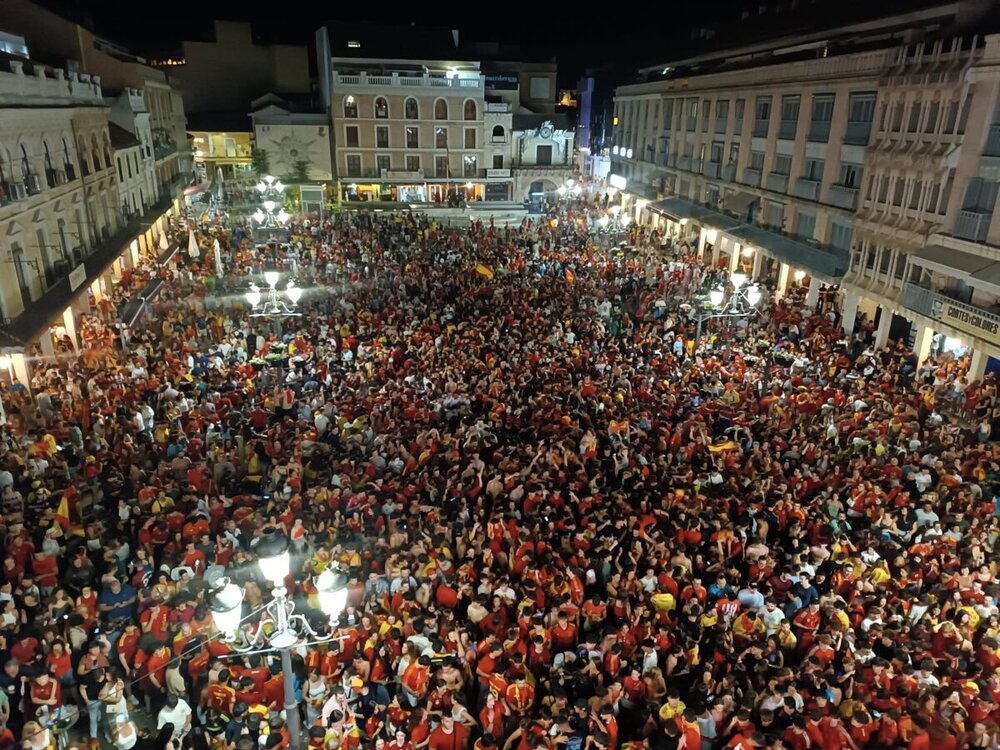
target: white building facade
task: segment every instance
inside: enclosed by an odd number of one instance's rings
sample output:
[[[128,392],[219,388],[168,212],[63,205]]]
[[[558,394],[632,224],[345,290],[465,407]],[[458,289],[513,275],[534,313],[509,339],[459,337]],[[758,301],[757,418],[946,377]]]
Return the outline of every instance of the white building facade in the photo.
[[[617,89],[611,183],[625,190],[624,206],[636,220],[653,223],[689,240],[708,260],[766,281],[781,295],[797,284],[806,288],[806,302],[815,303],[823,293],[837,295],[844,328],[850,333],[860,319],[875,323],[875,344],[902,339],[921,360],[932,354],[972,355],[971,376],[1000,366],[1000,224],[994,221],[1000,175],[1000,36],[935,38],[929,30],[924,42],[856,51],[830,31],[814,48],[805,37],[790,41],[808,48],[759,46],[661,66],[649,81]],[[931,19],[912,19],[917,39]]]

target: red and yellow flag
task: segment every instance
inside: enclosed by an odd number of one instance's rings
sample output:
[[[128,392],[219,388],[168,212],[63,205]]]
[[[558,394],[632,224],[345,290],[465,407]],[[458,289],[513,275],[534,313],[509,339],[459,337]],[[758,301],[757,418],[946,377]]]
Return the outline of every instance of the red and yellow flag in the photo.
[[[568,267],[564,269],[564,274],[566,281],[570,283],[574,283],[576,278],[574,272]]]
[[[475,267],[474,271],[481,276],[488,280],[492,280],[494,278],[495,274],[494,270],[488,266],[482,263],[478,263]]]

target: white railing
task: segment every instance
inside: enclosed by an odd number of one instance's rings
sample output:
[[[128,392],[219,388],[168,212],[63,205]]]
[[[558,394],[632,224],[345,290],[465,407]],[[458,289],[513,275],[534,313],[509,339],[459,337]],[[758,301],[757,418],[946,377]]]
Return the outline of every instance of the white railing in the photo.
[[[388,86],[450,88],[479,89],[483,87],[483,76],[477,75],[473,78],[445,77],[425,75],[419,76],[410,76],[393,73],[389,75],[370,75],[366,73],[358,74],[336,74],[336,84],[340,86]]]

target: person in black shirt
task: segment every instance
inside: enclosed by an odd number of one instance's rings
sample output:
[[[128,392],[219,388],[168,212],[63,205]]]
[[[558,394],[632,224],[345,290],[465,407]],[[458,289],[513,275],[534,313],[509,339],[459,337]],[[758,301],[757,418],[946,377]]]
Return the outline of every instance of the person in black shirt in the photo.
[[[0,674],[0,688],[7,696],[9,714],[6,723],[7,727],[14,733],[15,737],[19,737],[25,721],[22,709],[23,698],[26,690],[25,683],[27,676],[19,663],[14,659],[7,659]]]

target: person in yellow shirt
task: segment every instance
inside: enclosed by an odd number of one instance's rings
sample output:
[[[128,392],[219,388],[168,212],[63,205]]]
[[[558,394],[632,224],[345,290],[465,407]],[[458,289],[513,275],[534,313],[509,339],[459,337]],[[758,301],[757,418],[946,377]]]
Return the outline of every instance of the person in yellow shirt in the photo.
[[[661,707],[659,711],[659,716],[662,721],[670,721],[682,716],[686,709],[686,705],[679,697],[679,693],[676,689],[672,689],[667,692],[666,701]]]

